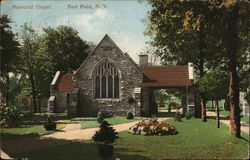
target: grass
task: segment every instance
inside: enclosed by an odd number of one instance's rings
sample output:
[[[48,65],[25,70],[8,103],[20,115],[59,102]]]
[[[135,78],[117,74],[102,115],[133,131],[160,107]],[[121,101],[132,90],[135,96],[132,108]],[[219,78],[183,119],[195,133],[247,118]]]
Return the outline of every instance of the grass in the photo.
[[[222,124],[220,129],[216,129],[216,120],[209,120],[205,123],[200,121],[200,119],[185,120],[184,118],[183,122],[176,122],[172,120],[168,120],[168,122],[175,126],[180,133],[176,135],[166,136],[154,136],[132,135],[126,132],[119,133],[120,138],[114,144],[114,154],[113,158],[128,159],[179,159],[240,159],[247,158],[248,152],[248,144],[249,140],[247,135],[243,133],[244,139],[238,139],[234,137],[229,133],[229,129],[226,125]],[[25,157],[35,159],[46,159],[50,158],[59,159],[63,159],[67,158],[74,159],[99,159],[97,148],[98,145],[89,140],[89,141],[78,142],[59,146],[35,150],[34,151],[10,155],[13,157]]]
[[[250,124],[250,116],[243,116],[241,119],[242,122],[246,122],[246,123]]]
[[[219,107],[223,107],[225,102],[225,100],[220,100],[219,102],[218,100],[218,105]],[[213,108],[212,105],[212,101],[207,101],[206,106],[208,108]]]
[[[230,111],[227,111],[223,110],[219,112],[219,114],[225,116],[225,117],[229,117],[230,115]]]
[[[244,122],[250,124],[250,117],[248,116],[243,116],[243,115],[242,111],[240,114],[241,118],[241,122]],[[221,110],[219,114],[225,116],[226,117],[230,117],[230,111]]]
[[[105,118],[106,121],[112,125],[126,123],[131,122],[142,119],[140,117],[136,117],[133,119],[126,119],[126,117],[112,117],[110,118]],[[82,129],[91,128],[95,128],[100,126],[100,123],[97,122],[96,118],[92,120],[90,119],[92,118],[81,118],[83,120],[80,122],[81,126]]]
[[[26,138],[37,137],[43,135],[49,134],[55,132],[53,131],[48,131],[44,129],[43,125],[20,125],[20,127],[16,128],[7,128],[1,129],[1,141],[7,141],[21,139]],[[57,124],[57,130],[63,129],[66,125],[67,124]]]

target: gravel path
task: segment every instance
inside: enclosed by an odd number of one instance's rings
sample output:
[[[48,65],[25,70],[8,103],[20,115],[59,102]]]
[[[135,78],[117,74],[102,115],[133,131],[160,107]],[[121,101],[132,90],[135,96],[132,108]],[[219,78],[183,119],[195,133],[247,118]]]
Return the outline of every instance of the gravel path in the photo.
[[[37,149],[50,147],[74,142],[78,142],[84,140],[90,140],[91,138],[94,134],[99,128],[80,129],[80,124],[68,124],[64,129],[57,132],[51,133],[53,134],[45,135],[40,137],[23,139],[4,142],[3,142],[2,146],[3,150],[7,153],[15,153],[26,152]],[[114,129],[118,132],[124,131],[129,129],[132,125],[134,125],[140,121],[140,120],[133,122],[115,125],[113,125]],[[163,121],[169,118],[158,118],[159,121]]]
[[[74,123],[76,124],[67,124],[65,128],[62,129],[62,130],[67,132],[68,131],[78,130],[81,129],[81,125],[78,123]]]
[[[246,133],[249,134],[249,125],[243,125],[245,126],[241,125],[241,131]],[[229,126],[230,128],[230,120],[221,120],[219,121]],[[207,111],[207,116],[216,116],[216,113],[215,112]],[[222,115],[220,115],[220,117],[225,117]]]
[[[43,136],[41,137],[44,138],[52,138],[59,139],[70,140],[77,141],[86,140],[90,140],[91,138],[99,128],[95,128],[83,129],[81,130],[80,128],[76,130],[72,130],[64,132],[55,132],[55,133]],[[116,131],[119,132],[127,130],[132,126],[139,122],[141,120],[137,121],[122,124],[114,125],[113,126]],[[158,118],[159,121],[162,121],[168,119],[166,118]],[[73,127],[68,127],[71,128],[75,128]]]

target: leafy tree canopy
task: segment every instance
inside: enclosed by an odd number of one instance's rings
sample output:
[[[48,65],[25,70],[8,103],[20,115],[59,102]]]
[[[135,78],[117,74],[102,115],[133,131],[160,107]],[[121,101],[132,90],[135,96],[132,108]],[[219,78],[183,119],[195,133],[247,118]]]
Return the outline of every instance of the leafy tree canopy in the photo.
[[[207,94],[208,99],[213,100],[217,100],[224,99],[227,97],[228,81],[228,76],[227,72],[217,69],[213,70],[211,70],[207,72],[204,76],[198,79],[197,86],[202,92]]]
[[[42,36],[40,50],[46,54],[50,60],[51,66],[54,73],[57,71],[61,71],[64,73],[71,72],[77,69],[80,65],[85,59],[88,55],[89,51],[89,46],[86,41],[84,41],[78,36],[78,32],[72,28],[70,27],[64,26],[60,26],[56,29],[52,28],[44,28],[44,30],[45,34]]]
[[[12,31],[10,25],[12,22],[8,17],[7,15],[1,15],[0,18],[0,30],[1,40],[0,47],[1,65],[1,74],[5,75],[9,72],[11,72],[15,71],[15,69],[18,63],[18,56],[19,50],[18,48],[19,44],[16,38],[16,36]]]

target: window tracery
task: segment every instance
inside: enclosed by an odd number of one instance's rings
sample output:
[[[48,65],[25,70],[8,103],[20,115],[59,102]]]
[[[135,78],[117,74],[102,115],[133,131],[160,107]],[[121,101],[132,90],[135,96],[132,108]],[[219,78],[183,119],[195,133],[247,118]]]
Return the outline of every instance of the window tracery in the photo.
[[[97,65],[93,73],[94,85],[95,92],[93,93],[95,94],[94,97],[97,98],[119,98],[120,88],[120,83],[119,70],[113,63],[108,60],[102,60],[104,61]]]

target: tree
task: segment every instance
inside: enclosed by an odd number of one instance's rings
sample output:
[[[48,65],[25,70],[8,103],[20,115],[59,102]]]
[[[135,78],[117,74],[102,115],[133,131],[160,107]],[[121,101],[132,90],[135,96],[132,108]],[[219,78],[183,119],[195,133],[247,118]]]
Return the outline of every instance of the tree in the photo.
[[[13,22],[6,16],[8,15],[1,15],[0,18],[1,41],[0,46],[0,58],[1,62],[0,63],[1,67],[0,71],[1,81],[6,81],[6,83],[5,88],[2,88],[1,91],[6,98],[6,103],[8,106],[10,102],[9,97],[10,99],[9,90],[9,73],[11,72],[15,72],[15,70],[19,61],[19,44],[16,38],[16,36],[11,30],[11,28],[9,24]]]
[[[243,78],[249,71],[249,23],[249,3],[242,1],[215,1],[211,0],[207,1],[157,1],[149,0],[153,8],[149,15],[149,22],[147,34],[151,36],[153,41],[152,44],[159,48],[159,54],[165,62],[171,60],[179,64],[187,63],[189,61],[193,63],[195,68],[198,72],[199,77],[203,77],[206,69],[214,68],[218,65],[222,68],[226,69],[230,75],[229,94],[231,112],[230,113],[231,133],[237,137],[240,137],[240,128],[239,89],[244,88],[239,85],[247,86],[239,77]],[[200,92],[202,101],[204,106],[204,93]],[[205,112],[205,107],[202,107],[204,114]],[[206,115],[202,114],[202,118]]]
[[[27,74],[29,77],[31,89],[32,99],[34,108],[34,112],[40,111],[40,101],[42,97],[49,97],[49,85],[52,80],[54,75],[57,70],[64,72],[62,73],[72,72],[77,69],[87,56],[88,54],[89,45],[82,40],[77,34],[79,34],[74,29],[69,27],[61,26],[56,29],[50,28],[44,28],[44,33],[38,35],[36,31],[32,28],[26,24],[24,24],[20,35],[22,42],[21,52],[23,65],[22,68],[23,74]]]
[[[164,101],[168,99],[170,99],[171,95],[168,95],[164,89],[159,89],[161,90],[156,90],[154,91],[154,95],[156,100],[159,101],[160,106],[164,107]]]
[[[69,73],[75,71],[86,58],[90,50],[94,48],[94,44],[91,42],[86,42],[81,39],[78,35],[77,31],[70,27],[64,26],[60,26],[56,28],[43,28],[44,33],[38,38],[37,63],[38,68],[37,77],[38,98],[47,97],[49,96],[49,85],[53,78],[56,71],[60,71],[63,73]]]
[[[2,108],[0,108],[0,127],[7,127],[9,128],[16,127],[20,121],[21,115],[21,110],[19,106],[17,106],[18,97],[17,97],[20,93],[22,88],[21,77],[20,75],[14,74],[9,77],[9,81],[8,85],[9,85],[7,93],[8,91],[9,95],[9,105]],[[6,84],[7,86],[6,80],[2,80],[4,81],[0,81],[0,88],[2,91],[2,88],[6,88]]]
[[[8,104],[15,105],[17,104],[17,97],[21,92],[23,86],[21,82],[20,83],[21,79],[21,76],[17,74],[14,74],[9,77],[9,85],[8,83],[9,87],[8,86],[9,99],[10,103]],[[7,83],[6,80],[4,80],[0,82],[0,89],[3,90],[4,88],[8,88],[6,87]]]
[[[219,110],[218,101],[227,97],[228,80],[229,80],[227,72],[217,69],[213,70],[211,70],[207,72],[205,76],[204,76],[199,79],[198,80],[197,87],[198,85],[199,90],[206,94],[206,97],[211,100],[215,100],[215,105],[217,116],[217,128],[220,128],[220,122],[219,124],[220,119],[219,114]]]
[[[206,69],[209,64],[208,62],[214,57],[213,54],[215,54],[210,46],[212,42],[212,37],[208,34],[210,30],[211,24],[213,20],[213,16],[215,13],[213,10],[209,9],[210,5],[207,1],[168,1],[162,0],[158,1],[150,0],[149,3],[151,4],[152,8],[148,18],[148,24],[146,34],[147,35],[151,36],[152,39],[151,44],[157,48],[156,55],[160,56],[164,64],[176,64],[181,65],[189,63],[187,62],[192,62],[198,76],[199,77],[204,77]],[[199,91],[201,105],[202,111],[202,121],[206,122],[206,98],[203,92]]]
[[[96,131],[95,135],[91,138],[96,142],[104,143],[106,145],[112,143],[118,138],[118,134],[113,127],[110,127],[110,124],[106,121],[104,121],[106,120],[102,121],[100,126],[100,130]]]
[[[110,146],[107,144],[110,144],[114,142],[117,138],[119,138],[118,134],[113,127],[112,128],[108,122],[104,120],[104,121],[101,122],[100,129],[92,136],[92,140],[96,141],[94,142],[104,143],[104,146],[100,145],[98,146],[98,150],[100,158],[103,159],[112,159],[113,150],[113,146],[111,144]]]
[[[32,101],[33,103],[34,112],[38,112],[37,101],[37,97],[38,91],[37,93],[36,78],[36,73],[38,73],[36,69],[37,65],[36,64],[36,53],[38,48],[38,44],[37,39],[38,36],[35,31],[30,25],[29,27],[26,23],[20,27],[22,28],[21,31],[20,35],[21,41],[21,55],[22,67],[22,71],[24,75],[28,75],[31,86]]]
[[[229,85],[229,89],[230,113],[230,119],[231,133],[237,137],[241,137],[240,132],[240,117],[239,96],[239,92],[242,86],[248,87],[248,84],[244,83],[244,76],[246,79],[249,74],[250,70],[249,63],[250,65],[249,51],[250,53],[249,41],[250,37],[249,33],[249,29],[250,21],[249,23],[250,5],[248,2],[241,1],[239,2],[233,1],[227,6],[223,6],[219,9],[217,17],[219,26],[218,29],[220,33],[216,38],[220,48],[224,50],[221,55],[222,58],[224,58],[230,77]],[[246,89],[242,91],[246,91]]]
[[[42,42],[41,52],[43,52],[49,57],[51,65],[51,71],[56,72],[56,71],[60,71],[64,73],[71,72],[79,68],[80,64],[85,60],[88,55],[90,47],[89,46],[86,41],[84,41],[78,36],[78,32],[72,28],[71,27],[63,26],[59,26],[59,27],[55,29],[51,28],[44,28],[45,33],[42,37],[41,44]]]

